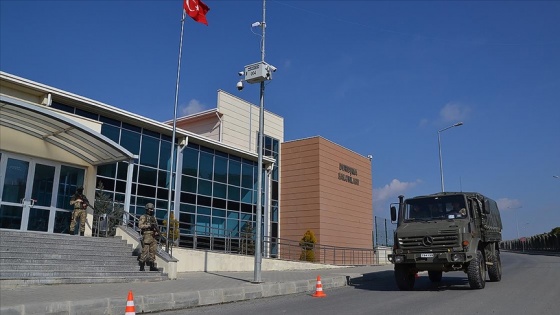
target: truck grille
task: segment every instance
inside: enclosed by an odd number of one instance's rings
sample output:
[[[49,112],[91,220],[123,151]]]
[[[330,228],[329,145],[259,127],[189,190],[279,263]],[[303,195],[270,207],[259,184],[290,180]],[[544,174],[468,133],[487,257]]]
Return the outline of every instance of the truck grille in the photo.
[[[446,250],[455,246],[459,246],[459,238],[457,234],[453,233],[454,234],[448,234],[428,235],[420,236],[404,237],[398,238],[399,244],[400,249],[429,249],[437,251],[440,250]]]

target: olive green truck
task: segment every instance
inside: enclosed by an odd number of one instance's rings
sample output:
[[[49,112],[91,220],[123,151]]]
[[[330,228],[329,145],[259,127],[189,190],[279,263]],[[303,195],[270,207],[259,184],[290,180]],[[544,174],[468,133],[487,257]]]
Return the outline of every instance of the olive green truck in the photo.
[[[394,234],[393,253],[387,256],[394,265],[394,275],[399,290],[413,290],[418,271],[427,271],[431,282],[441,282],[443,272],[462,271],[467,274],[469,284],[472,289],[483,289],[486,285],[486,272],[490,281],[501,281],[502,271],[499,247],[502,225],[497,202],[478,193],[470,192],[443,192],[435,194],[405,199],[400,195],[398,203],[391,204],[391,221],[398,224]]]

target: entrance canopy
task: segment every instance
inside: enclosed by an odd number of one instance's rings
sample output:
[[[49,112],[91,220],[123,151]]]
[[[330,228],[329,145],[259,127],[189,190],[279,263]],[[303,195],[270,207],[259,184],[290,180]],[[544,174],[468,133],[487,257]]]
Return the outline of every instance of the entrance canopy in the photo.
[[[134,159],[134,155],[126,149],[100,133],[89,128],[71,119],[39,105],[35,105],[26,102],[2,95],[0,95],[0,125],[12,129],[17,130],[45,141],[79,157],[92,165],[99,165]]]

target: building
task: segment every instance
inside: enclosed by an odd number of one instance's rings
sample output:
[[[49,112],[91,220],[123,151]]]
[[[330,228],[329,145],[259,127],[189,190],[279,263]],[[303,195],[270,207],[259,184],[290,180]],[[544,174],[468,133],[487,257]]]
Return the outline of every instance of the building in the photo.
[[[373,221],[371,159],[351,151],[320,136],[285,142],[281,144],[281,159],[282,163],[281,176],[281,209],[280,215],[281,229],[281,238],[288,240],[300,240],[307,229],[313,231],[317,239],[318,243],[357,249],[372,248],[372,227]],[[362,255],[362,251],[355,251],[355,255]],[[322,257],[326,262],[334,260]],[[331,255],[335,255],[335,251],[329,251]]]
[[[84,97],[0,71],[0,174],[0,228],[51,233],[68,233],[71,213],[70,198],[78,186],[84,186],[86,195],[92,200],[101,192],[131,215],[138,216],[144,213],[144,205],[150,202],[156,205],[156,217],[160,220],[166,219],[169,205],[180,224],[180,245],[186,247],[226,249],[235,253],[244,230],[256,222],[258,118],[259,108],[224,91],[218,90],[216,108],[177,119],[175,144],[176,164],[171,168],[172,122],[160,122]],[[293,141],[284,143],[284,118],[265,110],[263,157],[263,189],[262,226],[265,239],[271,240],[264,249],[267,256],[277,257],[280,249],[276,238],[298,241],[307,229],[315,229],[320,242],[338,246],[372,248],[371,166],[368,159],[320,137]],[[93,210],[89,210],[86,234],[91,235],[94,229]],[[357,229],[350,234],[345,233],[346,228]]]

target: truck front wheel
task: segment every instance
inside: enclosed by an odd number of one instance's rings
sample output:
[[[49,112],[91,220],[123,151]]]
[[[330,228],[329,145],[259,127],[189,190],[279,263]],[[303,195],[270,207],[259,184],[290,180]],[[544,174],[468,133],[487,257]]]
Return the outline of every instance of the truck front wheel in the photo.
[[[475,258],[470,262],[468,268],[467,273],[469,284],[472,289],[483,289],[485,286],[485,279],[486,273],[484,257],[480,250],[477,250]]]
[[[411,270],[409,266],[405,264],[395,264],[395,278],[398,288],[402,291],[409,291],[414,288],[415,280],[415,274]]]

